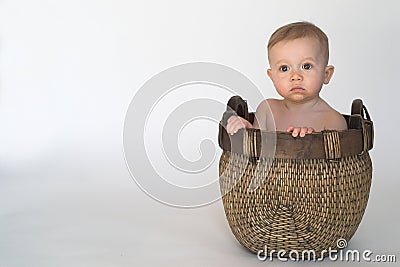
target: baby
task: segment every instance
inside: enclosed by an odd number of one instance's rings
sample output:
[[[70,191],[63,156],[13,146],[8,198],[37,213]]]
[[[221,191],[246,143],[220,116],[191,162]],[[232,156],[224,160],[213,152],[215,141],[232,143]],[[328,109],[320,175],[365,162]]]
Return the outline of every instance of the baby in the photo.
[[[261,102],[257,108],[253,124],[239,116],[232,116],[228,119],[227,132],[234,135],[240,128],[257,128],[268,131],[282,131],[291,132],[293,137],[303,137],[307,134],[324,130],[347,130],[347,124],[343,116],[324,101],[319,95],[323,84],[328,84],[334,72],[334,67],[328,64],[329,52],[328,39],[324,32],[316,26],[308,22],[296,22],[284,26],[276,30],[272,35],[268,43],[268,60],[271,68],[266,71],[282,99],[267,99]]]

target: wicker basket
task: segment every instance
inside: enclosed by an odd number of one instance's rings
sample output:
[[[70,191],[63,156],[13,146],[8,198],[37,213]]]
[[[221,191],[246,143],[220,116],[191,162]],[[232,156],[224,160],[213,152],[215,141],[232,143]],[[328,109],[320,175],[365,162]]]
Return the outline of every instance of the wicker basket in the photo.
[[[220,161],[220,186],[226,216],[232,232],[240,243],[254,253],[258,253],[266,248],[270,251],[276,251],[271,256],[277,256],[276,252],[283,250],[287,252],[313,250],[319,258],[323,250],[338,249],[338,239],[349,240],[354,234],[360,223],[368,201],[372,175],[372,164],[368,152],[373,146],[373,124],[365,107],[360,99],[353,101],[351,115],[343,115],[348,123],[348,131],[324,131],[307,135],[302,138],[293,138],[290,133],[278,132],[266,132],[255,129],[241,129],[232,137],[225,131],[226,121],[234,112],[250,121],[254,120],[254,113],[248,113],[246,102],[237,96],[230,99],[227,109],[220,124],[219,143],[223,151]]]

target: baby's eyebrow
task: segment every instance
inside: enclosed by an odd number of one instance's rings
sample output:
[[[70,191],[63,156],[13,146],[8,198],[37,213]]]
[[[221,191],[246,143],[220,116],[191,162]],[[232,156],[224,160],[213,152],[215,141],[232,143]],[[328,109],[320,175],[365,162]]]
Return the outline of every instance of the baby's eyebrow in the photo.
[[[281,59],[277,61],[276,61],[275,65],[288,64],[288,60],[286,59]],[[317,62],[317,60],[315,58],[311,57],[307,57],[305,58],[304,58],[301,60],[302,62],[307,61]]]
[[[278,60],[275,64],[275,65],[279,65],[285,63],[287,63],[287,60],[285,59],[280,59],[282,60]]]
[[[316,60],[312,57],[306,57],[308,58],[304,58],[303,61],[312,61],[316,62]]]

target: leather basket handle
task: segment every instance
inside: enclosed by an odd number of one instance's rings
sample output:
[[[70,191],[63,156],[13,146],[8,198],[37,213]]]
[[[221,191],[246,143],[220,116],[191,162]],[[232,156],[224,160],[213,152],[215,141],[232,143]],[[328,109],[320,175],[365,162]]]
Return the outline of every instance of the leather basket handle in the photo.
[[[249,119],[249,115],[247,102],[244,100],[239,96],[234,96],[230,98],[227,104],[227,111],[231,110],[235,111],[237,115],[247,120]]]
[[[374,137],[374,129],[372,120],[368,111],[361,99],[355,99],[352,104],[351,110],[351,114],[349,124],[350,128],[361,129],[363,130],[363,139],[364,147],[363,151],[367,151],[372,149],[373,145]]]
[[[244,100],[239,96],[234,96],[229,99],[229,100],[227,104],[227,108],[223,115],[223,117],[221,122],[223,126],[227,126],[227,121],[231,116],[236,115],[234,116],[239,116],[247,120],[249,120],[249,114],[248,109],[247,102]]]
[[[244,100],[239,96],[232,96],[228,101],[226,110],[223,114],[222,118],[219,125],[219,131],[218,138],[220,147],[224,148],[223,139],[230,140],[230,138],[228,134],[225,129],[227,124],[228,119],[232,116],[239,116],[247,120],[251,117],[251,116],[248,111],[248,106],[246,101]],[[230,150],[230,142],[228,146]]]
[[[357,99],[353,100],[351,111],[351,115],[359,115],[363,118],[368,120],[371,121],[371,119],[369,113],[367,109],[363,104],[362,100],[360,99]]]

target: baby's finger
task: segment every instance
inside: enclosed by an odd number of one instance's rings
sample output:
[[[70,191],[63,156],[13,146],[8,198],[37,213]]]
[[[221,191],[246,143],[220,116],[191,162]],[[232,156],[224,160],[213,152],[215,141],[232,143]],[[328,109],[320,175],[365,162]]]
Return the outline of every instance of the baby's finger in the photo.
[[[309,127],[308,126],[307,133],[310,134],[315,131],[313,128]]]
[[[242,128],[246,128],[246,126],[244,122],[245,120],[240,118],[238,121],[239,121],[239,127]]]
[[[308,128],[304,127],[303,126],[300,130],[300,137],[304,137],[305,136],[307,131],[308,131]]]
[[[234,133],[235,133],[240,129],[245,128],[245,126],[241,120],[239,119],[235,121],[232,124],[232,128]]]
[[[288,132],[292,132],[293,131],[295,127],[291,126],[289,126],[286,131]]]
[[[228,120],[227,122],[226,131],[230,134],[234,133],[233,132],[235,117],[236,116],[231,116]]]
[[[232,116],[228,119],[228,123],[227,128],[228,132],[232,134],[236,132],[237,130],[237,126],[238,122],[240,122],[239,118],[240,117],[232,115],[234,116]]]
[[[300,131],[300,128],[294,128],[292,134],[293,137],[297,137]]]
[[[242,128],[241,127],[241,123],[242,124],[240,120],[237,116],[234,116],[232,120],[230,120],[229,124],[227,126],[227,132],[232,135],[238,131],[238,129]]]
[[[236,119],[237,116],[233,115],[229,117],[227,121],[227,125],[228,124],[232,122]]]
[[[232,135],[237,132],[237,128],[236,121],[232,122],[231,124],[228,132]]]

